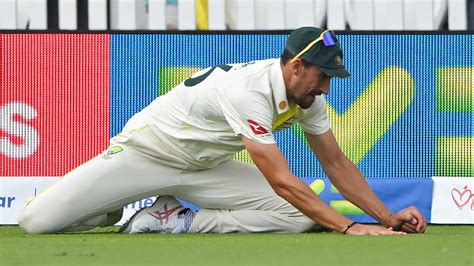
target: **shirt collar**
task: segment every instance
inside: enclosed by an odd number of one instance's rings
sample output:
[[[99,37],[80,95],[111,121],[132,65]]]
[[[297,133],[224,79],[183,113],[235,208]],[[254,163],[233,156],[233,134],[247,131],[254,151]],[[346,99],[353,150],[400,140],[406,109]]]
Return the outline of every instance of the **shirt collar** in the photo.
[[[277,59],[271,67],[270,76],[270,82],[277,111],[278,114],[281,114],[289,110],[289,103],[287,99],[285,83],[284,82],[283,75],[279,59]]]

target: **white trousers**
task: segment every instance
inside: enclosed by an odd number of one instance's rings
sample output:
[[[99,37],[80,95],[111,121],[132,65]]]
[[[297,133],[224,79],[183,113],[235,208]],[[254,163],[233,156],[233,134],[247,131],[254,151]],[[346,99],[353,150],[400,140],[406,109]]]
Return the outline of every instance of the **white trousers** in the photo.
[[[19,227],[28,233],[45,233],[87,230],[104,224],[109,213],[119,210],[128,204],[144,198],[160,195],[171,195],[181,198],[202,208],[196,215],[189,231],[195,233],[262,232],[303,232],[313,228],[316,224],[275,193],[266,180],[256,167],[237,161],[229,161],[209,170],[190,171],[167,166],[157,162],[151,157],[127,145],[120,145],[124,150],[112,155],[101,154],[70,172],[45,191],[28,202],[19,217]]]

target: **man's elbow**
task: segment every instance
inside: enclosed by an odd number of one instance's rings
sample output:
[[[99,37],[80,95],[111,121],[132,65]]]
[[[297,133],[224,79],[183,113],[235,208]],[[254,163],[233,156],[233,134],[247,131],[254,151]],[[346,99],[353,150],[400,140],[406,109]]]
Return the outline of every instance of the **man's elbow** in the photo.
[[[271,186],[277,195],[285,199],[286,199],[291,195],[291,191],[289,182],[285,182],[285,180],[278,180],[280,181],[273,182],[272,181]]]

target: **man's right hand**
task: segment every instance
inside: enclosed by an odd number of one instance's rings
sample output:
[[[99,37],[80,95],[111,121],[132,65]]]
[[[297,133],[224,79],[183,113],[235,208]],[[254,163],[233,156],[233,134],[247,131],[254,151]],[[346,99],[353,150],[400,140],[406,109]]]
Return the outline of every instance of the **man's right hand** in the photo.
[[[427,225],[426,219],[425,218],[417,208],[413,206],[412,206],[398,212],[397,215],[399,219],[403,221],[402,225],[401,226],[401,230],[408,233],[424,233],[426,229]]]
[[[392,213],[389,218],[385,224],[397,230],[400,230],[409,233],[424,233],[426,229],[427,225],[426,219],[416,207],[412,206],[395,213]]]
[[[382,226],[374,225],[355,224],[355,225],[348,229],[346,232],[347,235],[403,235],[407,233],[400,231],[394,231],[393,228],[386,228]]]

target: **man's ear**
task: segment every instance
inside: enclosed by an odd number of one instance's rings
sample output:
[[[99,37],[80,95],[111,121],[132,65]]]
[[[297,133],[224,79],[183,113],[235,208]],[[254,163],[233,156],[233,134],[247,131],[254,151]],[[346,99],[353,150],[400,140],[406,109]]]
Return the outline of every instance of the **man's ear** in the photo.
[[[303,65],[303,63],[301,59],[299,58],[295,59],[291,64],[290,62],[291,66],[292,74],[295,75],[299,75],[300,71],[301,72]]]

